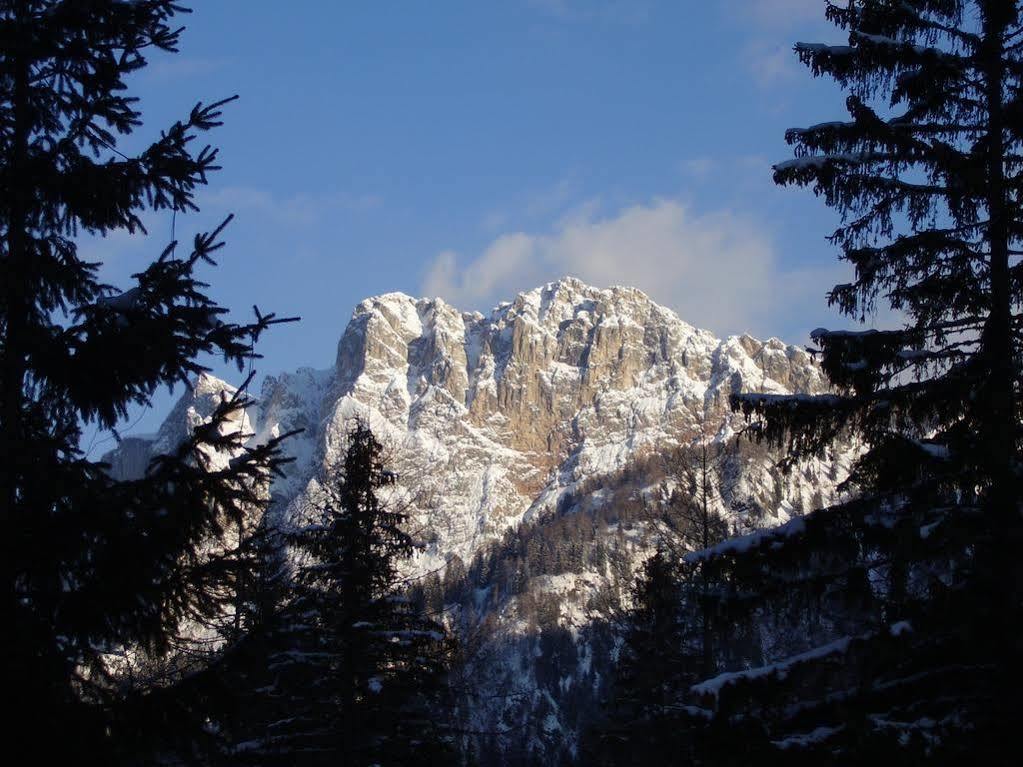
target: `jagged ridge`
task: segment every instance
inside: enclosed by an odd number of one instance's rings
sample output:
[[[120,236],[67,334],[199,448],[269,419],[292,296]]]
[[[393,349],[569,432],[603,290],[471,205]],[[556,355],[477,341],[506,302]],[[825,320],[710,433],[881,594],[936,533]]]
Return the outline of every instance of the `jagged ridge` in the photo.
[[[289,444],[296,461],[288,478],[273,485],[277,522],[290,523],[303,514],[323,477],[343,456],[345,436],[353,418],[365,419],[388,449],[392,466],[402,478],[399,489],[425,546],[415,565],[420,574],[439,570],[454,557],[466,563],[509,530],[563,507],[567,498],[581,510],[605,501],[621,473],[652,453],[690,442],[709,428],[719,441],[731,438],[741,424],[726,406],[729,393],[740,390],[777,394],[826,391],[826,380],[807,352],[773,338],[763,343],[747,335],[719,339],[690,325],[634,288],[598,289],[566,277],[502,303],[488,315],[458,311],[440,299],[418,299],[395,292],[360,302],[340,341],[333,369],[303,370],[267,379],[245,426],[256,432],[256,440],[297,428],[306,430]],[[471,620],[462,605],[454,609],[452,620],[482,622],[481,611],[490,613],[491,648],[509,647],[476,676],[482,687],[525,690],[534,704],[516,709],[520,718],[546,711],[532,735],[539,749],[557,741],[571,743],[576,734],[557,706],[572,684],[541,693],[539,681],[524,670],[536,648],[529,639],[530,621],[523,621],[519,596],[473,605]],[[831,497],[848,464],[849,454],[804,466],[803,473],[782,478],[767,455],[745,462],[736,492],[759,502],[767,511],[766,524],[779,523]],[[532,594],[555,603],[554,622],[579,637],[587,620],[582,605],[598,590],[623,577],[606,571],[537,577]],[[176,406],[153,446],[161,448],[203,416],[228,384],[206,377]],[[491,728],[508,716],[507,708],[493,704],[474,712],[474,727]],[[647,541],[628,537],[627,570],[633,570],[650,549]],[[137,467],[146,453],[135,444],[117,460]],[[590,649],[585,674],[597,674]]]

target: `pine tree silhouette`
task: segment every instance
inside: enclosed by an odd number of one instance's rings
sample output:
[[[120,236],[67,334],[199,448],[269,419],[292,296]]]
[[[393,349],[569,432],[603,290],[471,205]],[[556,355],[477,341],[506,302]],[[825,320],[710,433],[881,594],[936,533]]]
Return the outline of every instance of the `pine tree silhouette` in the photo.
[[[406,593],[398,565],[414,554],[414,541],[403,529],[406,513],[381,501],[379,493],[396,479],[382,466],[380,445],[366,426],[358,423],[349,433],[344,465],[322,485],[322,495],[306,524],[286,536],[296,562],[285,602],[278,612],[268,644],[267,679],[259,681],[253,696],[262,718],[248,724],[250,734],[237,747],[241,763],[294,765],[321,764],[368,765],[448,764],[453,757],[443,729],[447,717],[441,704],[449,643],[444,627],[415,610]]]
[[[774,167],[776,183],[810,186],[844,217],[832,239],[855,269],[854,281],[834,287],[828,300],[850,316],[864,320],[878,302],[886,302],[905,318],[901,330],[813,331],[835,394],[791,397],[739,393],[732,402],[749,416],[754,436],[789,448],[789,463],[821,452],[839,435],[854,433],[866,446],[847,484],[855,500],[687,557],[730,586],[721,593],[720,612],[761,631],[761,662],[732,662],[729,672],[693,687],[694,697],[722,722],[759,721],[762,759],[860,765],[870,760],[936,763],[1008,763],[1021,649],[1018,633],[1023,587],[1018,552],[1023,535],[1019,494],[1019,396],[1021,180],[1023,53],[1021,3],[1004,0],[855,0],[845,5],[827,3],[827,18],[849,33],[848,45],[797,44],[796,52],[815,75],[829,75],[848,92],[849,119],[787,132],[797,158]],[[719,757],[723,762],[737,753],[726,742]]]
[[[80,259],[74,236],[143,231],[143,211],[196,211],[193,194],[217,168],[215,148],[193,148],[195,137],[217,126],[226,100],[196,107],[134,157],[118,150],[118,139],[141,128],[141,115],[125,87],[126,77],[144,67],[149,51],[175,51],[181,30],[174,22],[186,10],[170,0],[63,2],[52,0],[13,0],[0,6],[0,325],[0,439],[3,533],[8,647],[4,677],[10,699],[8,750],[17,762],[113,764],[133,760],[152,764],[154,753],[196,758],[214,733],[207,720],[212,709],[202,673],[217,654],[168,662],[184,625],[217,626],[233,609],[235,586],[249,565],[229,543],[229,530],[265,505],[267,481],[285,462],[278,439],[254,448],[234,424],[248,402],[242,393],[223,399],[212,416],[171,453],[153,460],[143,478],[119,482],[78,448],[86,425],[113,431],[133,406],[146,406],[156,390],[205,372],[199,356],[216,353],[242,369],[261,333],[279,320],[270,313],[243,325],[224,320],[226,310],[209,298],[196,273],[221,248],[224,224],[183,249],[173,242],[121,292],[99,282],[99,264]],[[135,659],[155,661],[141,674]]]
[[[707,569],[684,562],[685,553],[715,545],[729,536],[729,523],[724,515],[725,495],[731,496],[735,479],[729,466],[735,447],[715,441],[713,426],[705,414],[694,442],[668,451],[660,457],[665,477],[676,486],[667,503],[651,521],[660,532],[658,551],[646,561],[632,591],[632,605],[625,617],[625,629],[606,719],[591,738],[592,757],[604,764],[645,764],[698,763],[710,713],[688,703],[689,687],[716,672],[725,647],[734,642],[716,616],[718,584]]]

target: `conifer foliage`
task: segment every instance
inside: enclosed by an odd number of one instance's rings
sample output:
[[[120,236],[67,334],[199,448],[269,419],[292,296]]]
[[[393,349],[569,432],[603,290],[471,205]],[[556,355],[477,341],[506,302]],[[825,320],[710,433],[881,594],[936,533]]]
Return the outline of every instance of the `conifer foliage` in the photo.
[[[689,738],[696,729],[682,700],[689,686],[700,680],[701,660],[699,627],[695,624],[700,613],[698,604],[686,604],[685,574],[680,572],[674,554],[659,551],[645,562],[642,572],[633,589],[633,607],[630,611],[607,720],[597,733],[592,734],[592,760],[607,765],[660,764],[689,757]]]
[[[738,517],[749,511],[749,504],[734,503],[734,473],[731,466],[735,446],[715,441],[709,421],[705,416],[700,433],[693,444],[667,451],[661,461],[666,478],[677,486],[656,519],[661,535],[658,551],[646,561],[634,586],[606,720],[592,747],[603,764],[661,764],[679,761],[694,764],[703,750],[709,713],[688,703],[690,686],[717,672],[724,647],[718,638],[727,633],[715,612],[720,584],[710,580],[708,571],[684,561],[685,553],[714,545],[729,537],[729,523],[723,513],[727,499],[733,499],[732,512]]]
[[[80,450],[83,428],[115,429],[132,407],[145,405],[156,390],[203,372],[200,354],[217,354],[243,368],[260,333],[279,320],[258,314],[250,325],[228,322],[195,273],[220,249],[222,229],[196,236],[190,249],[172,243],[121,292],[99,281],[99,264],[80,259],[74,238],[80,234],[141,233],[143,211],[194,211],[193,194],[216,168],[217,150],[192,145],[198,135],[220,124],[222,101],[197,107],[134,157],[118,150],[118,139],[141,128],[141,116],[125,87],[126,77],[144,67],[149,51],[174,51],[181,31],[175,19],[186,10],[170,0],[10,0],[0,5],[0,437],[6,647],[4,681],[10,702],[8,753],[30,752],[34,762],[115,764],[130,757],[151,764],[154,752],[194,757],[212,728],[203,727],[210,710],[203,684],[205,662],[171,665],[160,675],[124,675],[113,657],[168,657],[185,624],[215,631],[232,607],[235,586],[248,565],[227,542],[228,531],[265,504],[265,484],[284,462],[277,439],[254,449],[234,424],[247,402],[243,394],[225,398],[212,417],[172,453],[153,461],[142,479],[118,482]]]
[[[861,764],[874,757],[956,764],[966,756],[1007,764],[1021,652],[1017,631],[1021,614],[1019,459],[1020,308],[1023,163],[1023,24],[1020,3],[1010,0],[853,0],[827,5],[827,18],[849,33],[848,45],[797,44],[797,55],[817,75],[828,75],[847,91],[848,119],[787,132],[797,157],[774,168],[776,183],[810,186],[844,217],[832,240],[855,270],[854,281],[833,288],[828,300],[851,317],[862,319],[880,302],[902,313],[901,330],[814,331],[824,367],[838,393],[793,397],[745,394],[732,401],[751,418],[753,435],[789,447],[790,462],[821,452],[835,437],[853,432],[866,446],[847,484],[854,501],[686,557],[723,583],[718,611],[760,632],[760,654],[692,687],[693,697],[724,722],[757,722],[760,761],[773,754],[788,763]]]
[[[324,484],[321,498],[305,525],[286,535],[296,562],[286,600],[274,621],[266,664],[270,677],[260,683],[254,698],[256,710],[262,709],[262,721],[249,723],[254,735],[238,746],[243,763],[291,765],[393,765],[450,763],[441,703],[449,643],[443,626],[413,609],[398,567],[414,553],[414,541],[403,529],[407,515],[381,501],[380,492],[396,478],[382,466],[380,445],[366,425],[358,424],[348,433],[349,446],[339,474]]]

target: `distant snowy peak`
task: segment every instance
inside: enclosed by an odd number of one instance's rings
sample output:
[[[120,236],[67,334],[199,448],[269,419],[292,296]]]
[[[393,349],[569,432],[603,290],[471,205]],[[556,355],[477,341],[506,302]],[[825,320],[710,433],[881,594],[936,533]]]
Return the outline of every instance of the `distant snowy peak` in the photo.
[[[704,439],[732,440],[745,423],[727,407],[730,393],[819,394],[829,390],[822,372],[806,351],[773,338],[763,342],[745,334],[722,339],[688,324],[632,287],[595,288],[569,277],[520,294],[487,314],[460,311],[441,300],[390,293],[359,302],[338,344],[334,366],[324,370],[304,369],[267,378],[257,399],[237,423],[257,443],[286,432],[303,430],[284,444],[295,460],[273,486],[272,521],[286,526],[307,519],[342,460],[354,419],[368,423],[385,447],[387,462],[400,480],[388,488],[410,517],[410,527],[423,545],[409,575],[439,572],[457,557],[467,566],[510,530],[534,521],[537,535],[576,514],[582,530],[592,520],[591,543],[615,559],[615,567],[580,561],[576,570],[536,573],[515,592],[478,582],[471,593],[482,599],[466,614],[455,604],[450,619],[463,622],[486,646],[485,663],[465,670],[475,689],[471,729],[490,732],[508,729],[546,754],[576,746],[579,731],[572,714],[595,704],[612,658],[582,639],[591,599],[602,593],[626,594],[656,539],[647,521],[620,522],[615,504],[666,504],[679,484],[658,471],[657,457],[673,447]],[[843,445],[785,475],[775,468],[779,453],[744,441],[729,465],[729,494],[718,508],[728,515],[733,501],[746,511],[731,518],[745,528],[783,524],[834,500],[857,449]],[[225,382],[203,375],[181,399],[154,438],[127,440],[107,458],[118,475],[140,473],[153,453],[172,449],[234,389]],[[542,604],[578,646],[579,668],[543,674],[533,605]],[[746,545],[762,539],[754,534],[728,545]]]
[[[740,425],[727,406],[728,394],[737,390],[775,394],[826,391],[826,380],[805,350],[774,339],[763,342],[746,335],[720,339],[687,323],[633,287],[597,288],[569,276],[501,302],[489,315],[460,311],[443,301],[390,292],[359,303],[339,342],[333,369],[307,370],[267,378],[258,400],[239,425],[260,441],[287,431],[304,430],[286,444],[296,459],[285,478],[274,485],[277,514],[300,515],[323,477],[342,459],[347,433],[356,417],[367,421],[388,448],[390,459],[406,480],[410,506],[431,543],[424,564],[440,564],[454,554],[468,560],[481,546],[539,510],[555,507],[567,494],[624,470],[650,453],[690,442],[705,432],[727,439]],[[109,458],[123,469],[137,470],[149,454],[170,450],[234,388],[214,377],[202,376],[177,404],[152,442],[127,445]],[[782,518],[800,503],[772,490],[780,499]],[[788,495],[811,491],[792,487]]]
[[[582,525],[615,517],[614,503],[662,503],[671,496],[663,475],[656,476],[657,454],[702,438],[729,440],[745,424],[727,405],[734,391],[780,394],[826,392],[826,378],[806,351],[773,338],[763,342],[745,334],[722,339],[685,322],[632,287],[594,288],[571,277],[522,293],[485,314],[462,312],[439,299],[418,299],[396,292],[361,301],[339,343],[334,371],[281,378],[269,387],[263,421],[308,428],[292,448],[299,456],[294,478],[277,490],[285,520],[302,517],[317,496],[319,479],[342,458],[346,434],[355,416],[366,420],[387,447],[388,462],[400,477],[398,492],[426,549],[413,566],[417,573],[437,572],[456,557],[467,564],[522,523],[536,523],[535,532],[565,515],[578,515]],[[533,574],[518,594],[497,584],[503,563],[495,565],[492,583],[474,583],[472,609],[450,604],[452,617],[483,642],[485,662],[465,669],[474,691],[470,729],[492,733],[513,728],[515,745],[550,755],[578,743],[576,715],[606,690],[602,676],[613,661],[583,639],[590,602],[600,594],[626,594],[657,537],[644,525],[603,524],[593,543],[612,552],[616,567],[580,562],[581,570]],[[786,475],[776,470],[777,452],[746,444],[729,471],[730,497],[719,508],[728,514],[731,501],[760,512],[732,520],[745,527],[783,523],[834,499],[856,450],[843,447]],[[544,660],[532,605],[543,604],[573,645],[580,663],[540,673]]]
[[[722,340],[687,323],[633,287],[596,288],[568,277],[520,294],[485,314],[459,311],[442,300],[389,293],[361,301],[339,342],[333,370],[303,370],[267,380],[254,422],[262,435],[305,429],[290,445],[297,458],[289,477],[275,488],[278,500],[296,514],[317,486],[316,477],[340,460],[353,418],[365,419],[385,443],[396,467],[415,486],[413,507],[432,541],[429,558],[435,564],[456,553],[464,559],[536,510],[554,507],[564,495],[597,478],[619,472],[652,451],[690,442],[710,424],[714,433],[726,438],[738,423],[727,407],[728,393],[737,390],[776,393],[825,391],[822,373],[804,350],[772,339],[764,343],[746,335]]]
[[[117,448],[102,456],[101,461],[111,464],[112,475],[121,478],[135,478],[143,475],[150,460],[153,456],[172,452],[187,438],[196,427],[209,421],[217,407],[226,399],[233,397],[238,389],[215,376],[205,373],[197,377],[190,388],[181,396],[155,434],[145,435],[128,435],[121,439]],[[248,434],[252,434],[254,412],[240,411],[226,427]]]
[[[386,294],[361,301],[339,344],[336,367],[340,382],[354,386],[360,377],[405,370],[410,378],[410,396],[421,384],[440,386],[469,409],[479,389],[491,388],[508,373],[525,368],[537,373],[574,373],[590,392],[630,386],[650,369],[661,366],[716,387],[722,382],[708,380],[715,361],[730,373],[736,373],[753,388],[780,392],[822,387],[824,382],[805,351],[773,339],[763,343],[747,335],[731,337],[722,342],[711,333],[683,322],[674,312],[655,303],[639,290],[627,287],[595,288],[567,276],[498,305],[487,318],[483,314],[459,312],[441,299],[416,299],[402,293]]]

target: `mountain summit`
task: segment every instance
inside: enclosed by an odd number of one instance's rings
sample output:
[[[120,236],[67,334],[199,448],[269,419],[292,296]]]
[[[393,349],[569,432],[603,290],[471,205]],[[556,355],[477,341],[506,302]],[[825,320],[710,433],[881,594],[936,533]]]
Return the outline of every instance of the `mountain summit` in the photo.
[[[721,340],[684,322],[634,288],[598,289],[568,277],[516,296],[488,314],[462,312],[439,299],[418,299],[396,292],[363,300],[357,307],[339,343],[334,368],[322,371],[305,369],[265,380],[258,412],[251,416],[259,431],[277,433],[302,426],[306,431],[291,447],[299,459],[288,480],[275,489],[281,503],[299,497],[315,474],[338,459],[351,418],[363,417],[391,451],[396,470],[418,484],[418,522],[431,533],[424,569],[431,569],[456,554],[466,561],[483,545],[597,478],[613,475],[651,452],[690,442],[711,424],[718,439],[729,438],[740,423],[727,409],[727,395],[736,390],[770,393],[822,392],[827,384],[805,350],[774,339],[763,342],[744,335]],[[811,500],[804,487],[771,511],[783,518]]]
[[[608,590],[625,599],[637,568],[655,545],[649,525],[608,521],[608,507],[628,503],[656,505],[671,494],[663,478],[647,474],[652,458],[703,439],[732,442],[744,422],[727,407],[731,392],[821,393],[828,387],[821,371],[806,351],[773,338],[763,342],[747,335],[718,338],[687,323],[633,287],[596,288],[567,277],[519,295],[485,315],[460,311],[441,300],[390,293],[363,300],[339,340],[334,366],[325,370],[304,369],[268,378],[244,425],[259,440],[300,427],[305,431],[287,444],[296,459],[287,478],[273,484],[276,521],[288,524],[301,518],[324,477],[343,458],[346,436],[354,418],[365,420],[387,449],[389,467],[399,474],[398,491],[424,548],[414,564],[418,574],[448,572],[441,601],[452,621],[477,632],[486,661],[469,659],[467,674],[478,698],[469,705],[472,728],[494,732],[515,723],[540,722],[525,729],[526,751],[573,748],[586,707],[601,690],[599,652],[585,634],[594,597]],[[734,500],[761,510],[746,526],[777,524],[831,500],[848,465],[849,450],[812,462],[787,476],[774,467],[779,456],[764,448],[749,448],[733,463],[724,512]],[[509,535],[546,535],[544,527],[572,515],[587,520],[585,549],[610,552],[599,557],[549,558],[521,571],[520,565],[499,567]],[[118,467],[139,469],[147,455],[207,416],[214,400],[231,387],[206,376],[177,405],[152,444],[136,438],[109,459]],[[540,642],[553,631],[566,637],[576,658],[590,658],[547,679]],[[499,584],[514,569],[514,587]]]

